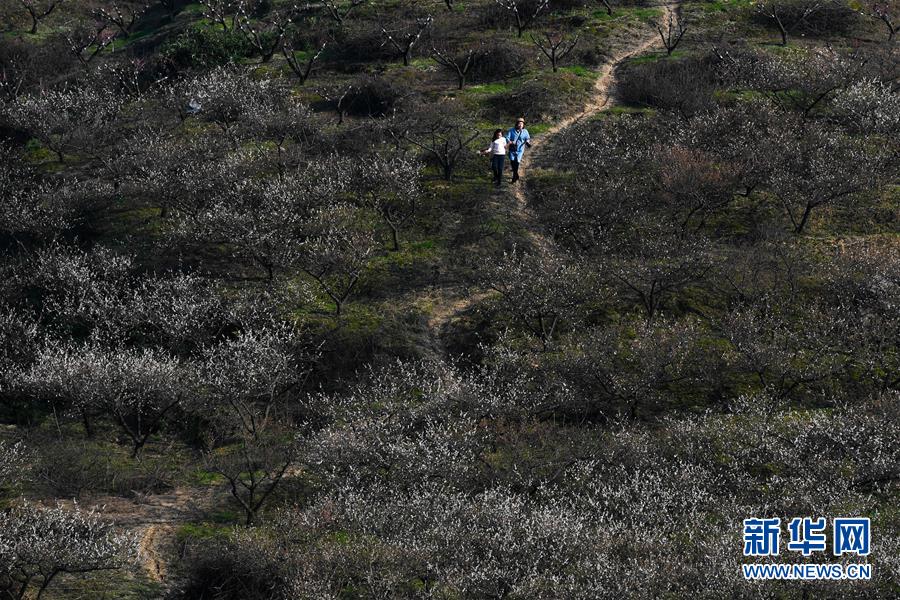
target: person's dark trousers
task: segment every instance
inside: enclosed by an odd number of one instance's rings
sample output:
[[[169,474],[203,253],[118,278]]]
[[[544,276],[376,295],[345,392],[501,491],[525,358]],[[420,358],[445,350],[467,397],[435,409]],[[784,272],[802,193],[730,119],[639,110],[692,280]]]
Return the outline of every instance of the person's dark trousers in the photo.
[[[499,186],[501,184],[504,167],[504,163],[505,155],[493,155],[491,161],[491,167],[493,175],[493,180],[495,185]]]
[[[515,182],[519,179],[519,164],[520,164],[519,160],[515,160],[511,159],[510,161],[512,172],[512,181]]]

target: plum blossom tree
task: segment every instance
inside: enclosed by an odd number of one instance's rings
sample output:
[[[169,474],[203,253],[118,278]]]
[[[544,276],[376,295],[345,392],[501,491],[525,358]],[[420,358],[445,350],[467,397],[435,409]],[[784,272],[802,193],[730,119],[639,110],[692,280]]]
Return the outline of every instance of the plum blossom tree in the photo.
[[[557,32],[545,32],[543,38],[539,37],[531,36],[532,41],[546,58],[550,61],[553,72],[557,72],[559,62],[572,52],[577,44],[579,38],[576,34],[572,39],[568,39],[563,35]]]
[[[236,23],[238,16],[238,7],[242,4],[242,0],[201,0],[200,4],[203,8],[204,17],[214,23],[222,27],[223,32],[228,32],[236,29]]]
[[[23,246],[37,235],[51,238],[74,225],[79,219],[79,198],[72,188],[72,184],[49,180],[39,175],[34,168],[29,168],[16,151],[9,145],[0,143],[0,231],[10,236]]]
[[[332,18],[340,28],[344,25],[346,20],[354,9],[367,4],[370,0],[350,0],[347,2],[342,2],[339,0],[324,0],[323,5],[330,18]]]
[[[358,216],[357,210],[349,205],[338,204],[330,207],[317,209],[308,222],[308,235],[302,242],[299,263],[303,271],[310,276],[333,303],[335,316],[340,316],[343,308],[357,284],[369,259],[374,255],[376,248],[375,240],[370,230],[361,228],[354,222]]]
[[[829,48],[816,48],[801,56],[772,56],[759,52],[746,52],[735,55],[724,54],[719,69],[725,79],[732,84],[749,87],[764,92],[769,100],[786,112],[795,111],[805,118],[819,117],[835,95],[866,75],[870,58],[860,52],[848,53]],[[788,128],[792,125],[791,120],[787,119],[783,121]]]
[[[288,65],[292,71],[298,78],[301,85],[305,84],[312,74],[316,64],[328,45],[328,40],[324,40],[316,51],[309,54],[303,63],[299,60],[293,45],[288,42],[282,43],[281,50],[283,55]]]
[[[38,53],[30,46],[22,42],[15,42],[11,41],[6,44],[0,46],[0,102],[7,103],[13,102],[24,92],[26,87],[34,81]]]
[[[457,52],[438,44],[433,44],[431,50],[431,56],[435,61],[446,69],[454,73],[457,78],[458,89],[462,90],[465,85],[467,76],[476,66],[480,62],[484,55],[484,48],[481,46],[470,46]]]
[[[254,163],[268,172],[271,168],[270,160],[260,153],[272,153],[273,145],[278,178],[283,182],[287,180],[290,169],[301,170],[311,162],[309,155],[314,154],[318,143],[323,140],[319,123],[308,105],[291,100],[286,102],[270,106],[253,114],[247,124],[248,134],[255,142],[259,153],[254,158],[251,169]]]
[[[244,153],[228,153],[228,143],[215,134],[197,134],[184,141],[180,136],[157,130],[148,129],[139,132],[118,145],[119,153],[118,169],[122,169],[119,181],[125,191],[142,197],[160,208],[160,217],[167,217],[173,212],[192,215],[204,210],[214,202],[224,190],[229,189],[253,170]]]
[[[231,188],[219,191],[218,196],[199,212],[184,214],[180,220],[174,224],[172,234],[174,238],[192,243],[206,243],[223,244],[230,249],[233,258],[256,265],[264,270],[267,280],[272,281],[277,271],[296,265],[299,261],[301,240],[298,236],[305,221],[303,213],[299,212],[301,198],[297,198],[297,181],[293,179],[287,182],[242,180],[235,182]]]
[[[900,289],[900,260],[889,245],[866,243],[838,249],[828,262],[824,274],[828,289],[828,297],[835,310],[845,315],[848,325],[842,339],[848,350],[852,380],[859,383],[872,382],[875,390],[884,392],[897,386],[900,381],[897,374],[900,370],[900,348],[897,343],[900,330],[897,300]]]
[[[656,29],[669,57],[675,51],[682,40],[687,31],[687,27],[683,19],[670,14],[665,23],[665,28],[662,23],[656,23]]]
[[[714,258],[710,251],[710,242],[698,236],[682,237],[667,231],[650,230],[639,240],[633,239],[618,250],[614,256],[608,259],[605,271],[621,290],[625,297],[630,297],[640,306],[647,321],[652,321],[668,298],[688,285],[702,280],[710,271],[714,263]]]
[[[131,341],[168,349],[178,355],[188,355],[195,351],[199,346],[220,333],[227,311],[223,290],[220,285],[206,277],[192,273],[169,272],[135,276],[121,301],[122,311],[118,335]]]
[[[738,180],[737,171],[731,164],[723,164],[717,161],[715,157],[699,150],[689,149],[679,146],[671,146],[659,152],[658,175],[657,181],[661,199],[672,220],[683,229],[702,229],[708,219],[726,208],[732,201]]]
[[[39,351],[34,364],[17,381],[21,389],[36,397],[62,400],[69,406],[86,414],[91,413],[104,415],[110,418],[130,440],[133,457],[137,457],[151,436],[159,432],[165,421],[195,390],[195,379],[189,367],[162,352],[148,349],[136,350],[122,347],[107,349],[95,344],[77,345],[51,342]]]
[[[4,393],[14,388],[14,384],[20,373],[28,367],[37,354],[40,344],[41,333],[38,324],[30,313],[4,305],[0,323],[0,393]]]
[[[171,86],[166,93],[166,102],[172,111],[176,113],[182,121],[192,116],[217,126],[237,150],[239,126],[253,122],[253,116],[272,111],[283,97],[283,91],[273,80],[265,79],[257,80],[245,72],[234,67],[225,66],[217,68]]]
[[[521,323],[540,340],[545,350],[551,346],[560,322],[576,320],[584,312],[587,303],[602,299],[603,291],[596,283],[592,285],[590,272],[581,265],[561,254],[525,253],[514,249],[485,271],[485,283],[502,295],[502,307],[511,317]]]
[[[292,22],[292,14],[278,14],[270,15],[263,19],[256,18],[265,4],[264,0],[254,0],[250,2],[246,0],[237,5],[237,16],[234,21],[234,25],[247,39],[250,44],[259,55],[261,62],[266,63],[271,61],[272,57],[282,49],[285,36]]]
[[[794,124],[791,117],[779,111],[768,102],[745,102],[732,107],[724,108],[696,116],[689,120],[683,120],[676,125],[676,143],[698,150],[705,156],[716,161],[718,169],[724,167],[723,175],[733,180],[736,192],[748,197],[756,190],[767,183],[774,166],[779,160],[783,138],[782,131],[793,131]]]
[[[391,249],[397,252],[400,248],[399,230],[414,218],[421,204],[423,192],[420,182],[419,166],[416,161],[401,155],[383,155],[377,154],[364,161],[354,164],[350,177],[352,190],[361,205],[369,208],[379,215],[390,231]]]
[[[876,78],[867,78],[855,82],[837,92],[830,103],[838,118],[848,126],[851,130],[865,134],[895,134],[900,128],[900,93],[892,89],[891,85]]]
[[[35,598],[41,598],[55,578],[61,573],[80,574],[119,569],[128,564],[136,553],[136,540],[133,536],[117,533],[111,525],[99,519],[92,513],[60,508],[41,508],[26,502],[0,512],[0,590],[10,598],[24,598],[29,589],[35,593]]]
[[[887,29],[887,41],[890,42],[892,41],[896,32],[896,23],[889,4],[887,3],[882,4],[878,3],[872,3],[870,11],[870,15],[883,23]]]
[[[204,350],[201,369],[204,392],[202,404],[193,407],[211,426],[211,451],[205,456],[208,467],[228,480],[230,492],[244,512],[247,526],[253,524],[264,503],[277,488],[296,459],[301,448],[301,441],[287,411],[286,394],[301,382],[308,373],[315,355],[295,327],[286,323],[269,321],[247,328],[234,337],[218,344],[211,345]]]
[[[202,407],[194,407],[203,411],[203,415],[214,424],[214,429],[220,437],[243,435],[253,438],[261,436],[270,424],[285,419],[283,414],[285,395],[304,380],[315,358],[314,349],[307,346],[307,341],[292,324],[265,319],[257,323],[247,321],[245,329],[231,338],[205,347],[202,352],[200,372],[204,390]]]
[[[338,124],[343,124],[346,115],[348,111],[348,99],[357,87],[356,83],[343,83],[345,84],[322,86],[316,90],[317,94],[332,106],[338,116]]]
[[[812,125],[796,138],[785,140],[784,157],[773,170],[770,188],[783,207],[796,234],[803,234],[813,213],[821,207],[858,200],[865,193],[873,193],[885,184],[884,175],[889,172],[894,159],[885,148],[872,148],[839,132],[820,125]]]
[[[132,258],[101,247],[88,252],[68,246],[53,244],[39,250],[25,260],[15,276],[22,287],[31,289],[39,299],[38,310],[42,320],[69,332],[75,329],[84,328],[90,331],[120,322],[121,297],[125,292],[126,282],[133,267]]]
[[[633,419],[645,412],[658,411],[663,408],[677,386],[697,387],[702,380],[703,355],[700,349],[701,329],[697,323],[689,320],[680,321],[658,320],[653,323],[625,323],[590,330],[577,341],[568,358],[563,358],[564,367],[575,380],[586,386],[583,395],[585,399],[595,397],[598,404],[584,408],[586,414],[594,413],[610,418],[622,413]],[[577,405],[570,408],[577,410]]]
[[[93,140],[102,129],[112,124],[121,109],[121,99],[102,86],[91,84],[80,84],[45,90],[22,97],[15,103],[5,107],[7,117],[17,126],[27,131],[55,153],[61,163],[65,161],[65,153],[90,148]]]
[[[98,20],[113,24],[118,29],[121,36],[126,36],[130,35],[135,25],[145,12],[147,8],[147,4],[138,4],[136,5],[113,2],[109,8],[103,7],[96,9],[94,13]]]
[[[41,21],[52,13],[59,6],[66,0],[17,0],[27,11],[31,19],[31,27],[30,32],[32,35],[37,34],[38,26]]]
[[[384,26],[381,27],[381,32],[385,42],[390,44],[394,49],[395,53],[400,57],[404,66],[408,66],[412,55],[413,50],[422,36],[431,26],[433,22],[433,18],[429,16],[428,17],[417,19],[414,24],[408,25],[400,29],[388,29]]]
[[[277,489],[300,454],[301,445],[296,438],[298,434],[288,425],[273,425],[265,432],[251,438],[241,437],[224,447],[209,453],[205,456],[206,468],[224,477],[227,482],[231,495],[243,511],[246,525],[250,526],[257,523],[260,511],[266,502]]]
[[[495,0],[498,5],[503,9],[511,13],[514,19],[518,37],[521,37],[523,32],[531,26],[549,8],[550,0],[538,0],[534,2],[528,2],[525,0]]]
[[[813,306],[804,306],[801,312],[775,300],[767,298],[755,304],[737,308],[725,315],[717,325],[731,346],[725,358],[734,370],[753,378],[760,387],[778,399],[788,398],[823,385],[830,379],[834,379],[845,368],[848,358],[844,342],[847,324],[843,318],[826,309]]]
[[[60,334],[85,335],[105,344],[127,343],[131,345],[164,348],[178,355],[188,355],[198,345],[215,336],[227,316],[219,285],[200,275],[182,272],[139,273],[131,256],[117,254],[101,248],[87,252],[62,246],[51,246],[37,252],[23,263],[16,273],[17,284],[31,290],[40,322]]]
[[[440,166],[444,178],[448,181],[452,180],[454,172],[463,161],[472,154],[470,145],[480,133],[473,129],[462,114],[455,111],[442,110],[442,111],[423,111],[398,122],[391,126],[391,133],[395,138],[403,140],[420,149]]]
[[[460,483],[474,482],[478,475],[477,458],[488,439],[487,432],[480,431],[474,413],[490,414],[492,398],[498,397],[488,381],[462,374],[450,365],[419,362],[397,362],[382,368],[372,368],[365,374],[364,381],[343,392],[329,394],[315,393],[302,400],[303,412],[314,431],[308,438],[308,449],[304,457],[306,467],[331,485],[350,480],[365,484],[389,480],[399,489],[405,489],[419,481],[437,478]]]
[[[183,219],[174,225],[172,234],[177,238],[198,242],[223,244],[231,249],[235,258],[252,262],[264,269],[267,281],[272,281],[276,273],[291,268],[298,268],[308,274],[335,305],[335,313],[339,314],[354,288],[369,257],[374,253],[376,245],[370,228],[360,223],[361,209],[338,199],[346,188],[342,177],[334,177],[334,169],[323,164],[309,163],[303,171],[280,180],[264,181],[248,180],[236,181],[229,190],[224,190],[202,211],[184,215]]]
[[[84,22],[80,23],[73,29],[64,34],[70,54],[85,68],[105,49],[115,41],[116,33],[110,26],[110,22],[105,20],[105,15],[100,14],[101,19],[90,23]]]
[[[765,0],[756,4],[757,13],[771,21],[777,28],[781,38],[781,45],[786,47],[789,35],[798,28],[802,26],[814,15],[821,11],[828,1],[767,0]]]

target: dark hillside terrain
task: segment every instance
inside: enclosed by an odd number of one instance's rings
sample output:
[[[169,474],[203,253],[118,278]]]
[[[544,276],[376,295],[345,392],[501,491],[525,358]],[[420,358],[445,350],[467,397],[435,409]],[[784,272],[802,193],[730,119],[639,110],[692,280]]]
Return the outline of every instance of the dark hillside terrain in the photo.
[[[330,0],[299,3],[283,0],[4,0],[0,5],[0,599],[298,600],[303,599],[897,598],[900,594],[900,81],[900,3],[841,0]],[[868,579],[750,581],[741,566],[772,563],[872,569]],[[507,134],[521,116],[530,137],[514,182],[508,155],[500,184],[492,186],[487,149],[496,128]],[[837,553],[838,518],[869,518],[871,548]],[[781,552],[752,552],[752,521],[776,518]]]

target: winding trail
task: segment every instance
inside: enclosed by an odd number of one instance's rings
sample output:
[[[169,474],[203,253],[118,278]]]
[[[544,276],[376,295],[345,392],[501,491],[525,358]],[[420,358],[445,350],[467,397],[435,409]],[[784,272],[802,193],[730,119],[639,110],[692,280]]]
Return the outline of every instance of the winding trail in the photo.
[[[180,525],[190,522],[206,512],[214,502],[225,497],[224,491],[214,487],[201,488],[179,487],[166,493],[145,495],[137,494],[133,499],[116,496],[101,496],[92,499],[87,505],[118,526],[136,535],[138,540],[138,564],[151,581],[164,583],[167,570],[167,555],[171,552],[177,530]],[[72,501],[63,501],[62,505],[71,505]]]
[[[553,240],[544,233],[540,223],[529,210],[526,191],[527,174],[536,158],[541,157],[547,142],[560,133],[583,119],[608,109],[611,105],[611,91],[615,83],[615,71],[621,63],[635,55],[645,53],[655,45],[662,45],[658,32],[648,25],[647,33],[618,51],[600,68],[590,101],[577,113],[561,120],[542,133],[534,149],[525,153],[520,167],[522,175],[519,184],[512,187],[512,194],[515,200],[514,215],[523,227],[526,236],[535,250],[544,255],[553,251]],[[444,302],[438,303],[428,321],[428,326],[439,346],[443,348],[441,341],[442,334],[452,322],[489,296],[489,292],[482,291],[468,294],[464,297],[452,299],[447,298]],[[659,22],[666,23],[671,16],[676,24],[680,4],[676,2],[657,5],[664,10]]]
[[[592,98],[579,112],[563,119],[546,130],[540,137],[540,143],[535,145],[534,149],[524,154],[520,169],[527,174],[536,157],[540,157],[548,141],[561,132],[585,118],[606,110],[611,106],[611,91],[615,83],[615,71],[623,62],[632,57],[646,52],[655,45],[661,44],[658,32],[648,26],[648,33],[614,54],[603,66],[595,83]],[[513,188],[513,195],[516,201],[516,211],[521,222],[526,225],[526,230],[535,247],[542,252],[549,251],[552,242],[541,232],[541,228],[528,209],[527,197],[524,185],[521,183]],[[664,10],[660,20],[663,24],[671,17],[677,24],[679,4],[675,3],[657,5]],[[527,181],[522,177],[521,182]]]

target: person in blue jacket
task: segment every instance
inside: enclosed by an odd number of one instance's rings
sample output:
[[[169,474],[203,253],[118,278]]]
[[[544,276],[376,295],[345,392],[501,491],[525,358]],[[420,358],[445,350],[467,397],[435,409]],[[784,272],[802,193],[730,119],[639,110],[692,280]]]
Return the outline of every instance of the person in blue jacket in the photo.
[[[531,147],[530,136],[525,126],[525,121],[523,117],[518,118],[514,127],[509,130],[506,136],[509,143],[509,157],[513,175],[512,182],[518,181],[519,177],[519,166],[526,147]]]

